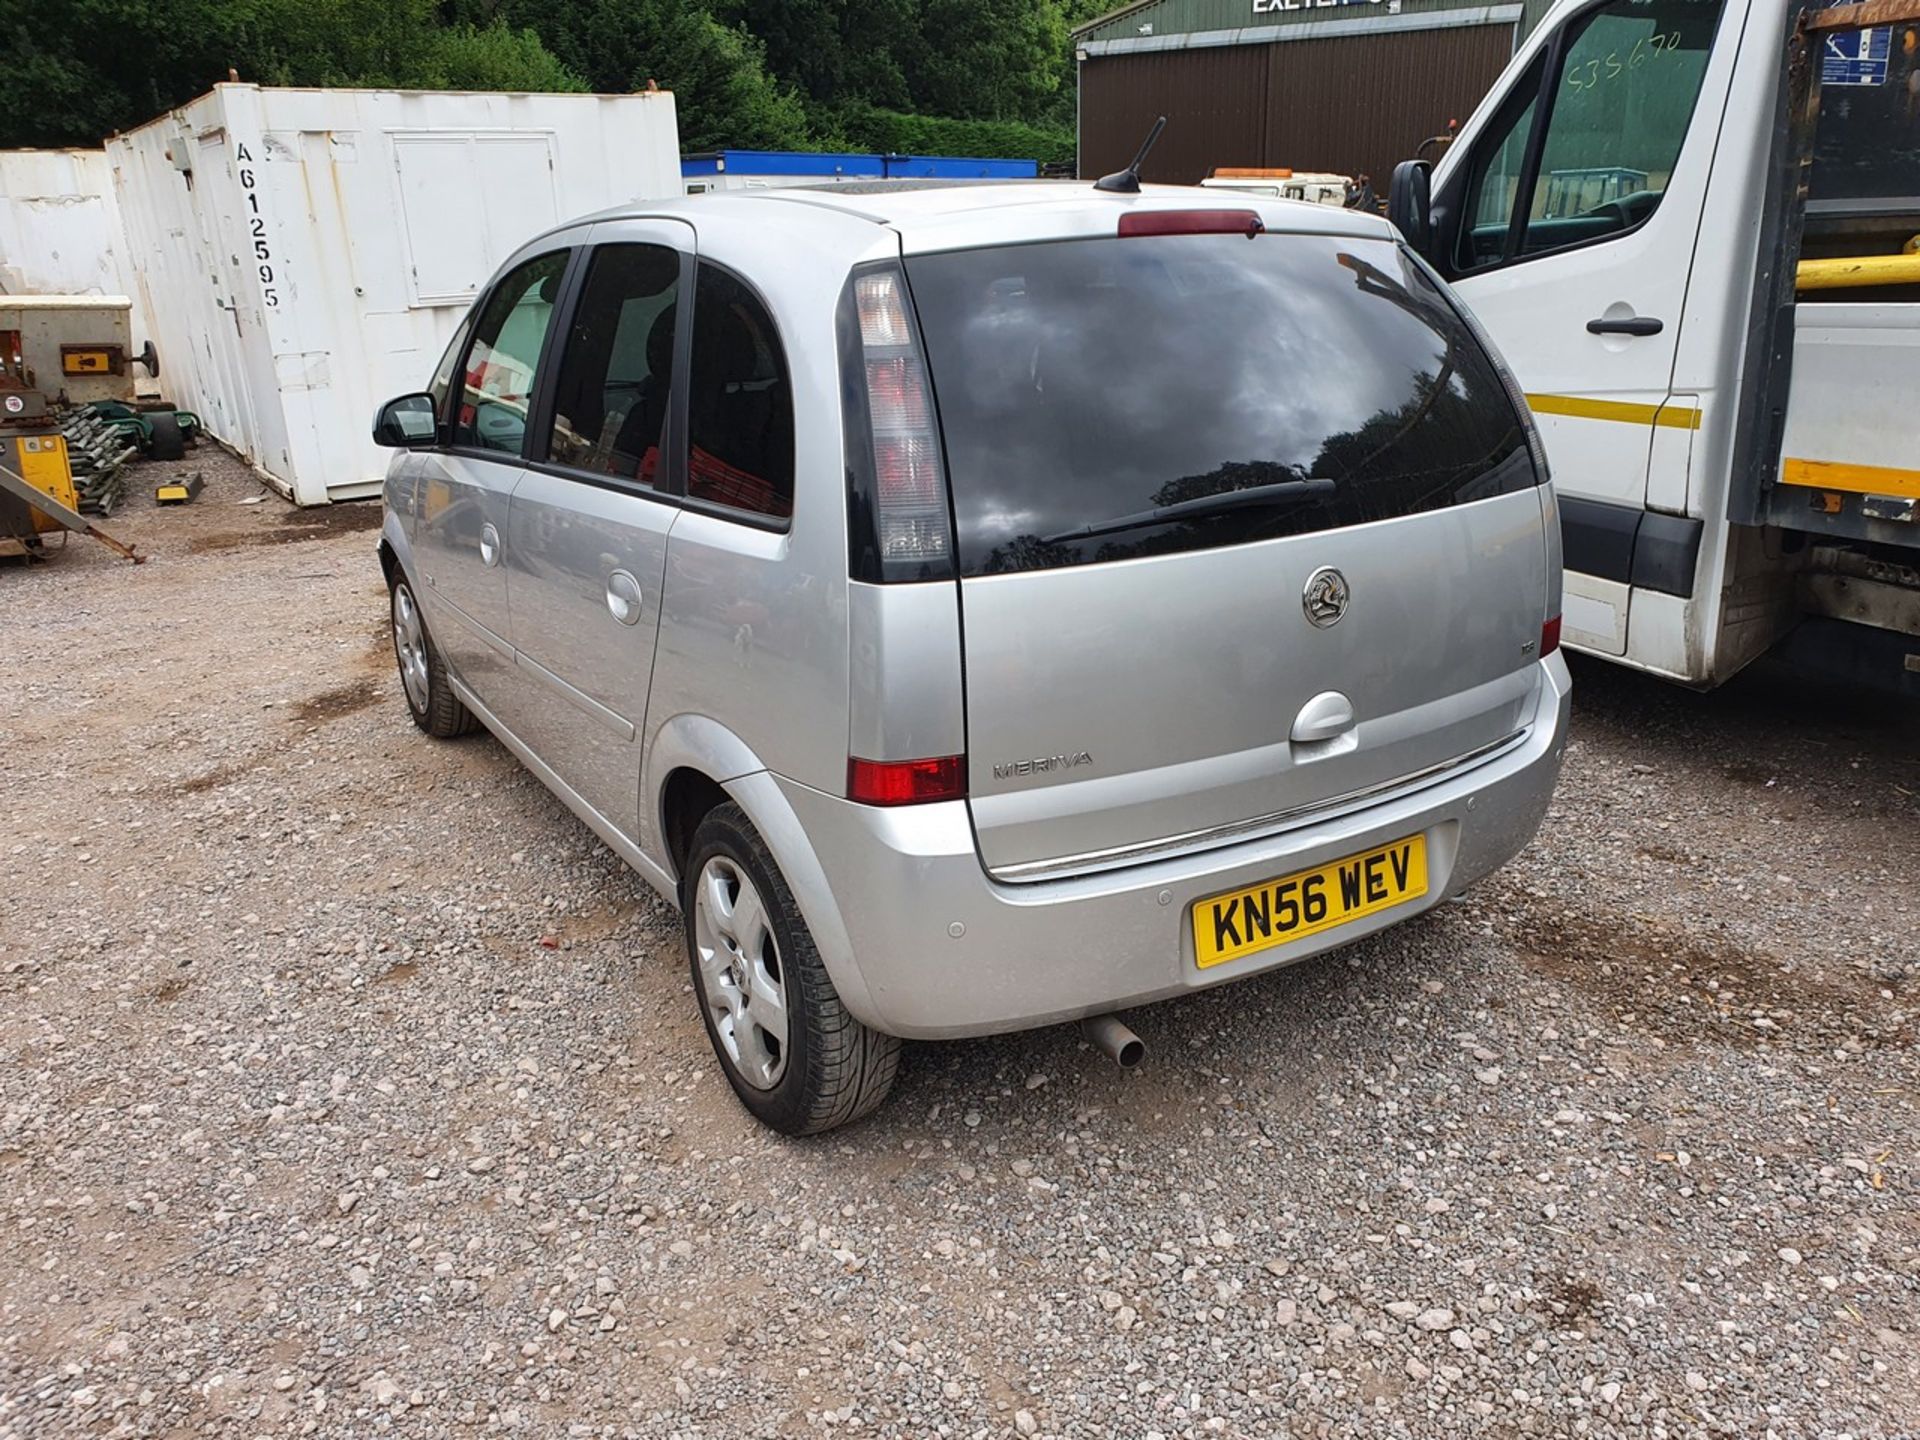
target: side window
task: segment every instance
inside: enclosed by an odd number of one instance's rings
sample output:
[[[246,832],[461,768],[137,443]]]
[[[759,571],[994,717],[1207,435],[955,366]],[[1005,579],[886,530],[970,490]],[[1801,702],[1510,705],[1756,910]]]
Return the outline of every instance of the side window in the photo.
[[[453,433],[453,444],[517,455],[521,454],[538,361],[568,256],[564,250],[529,261],[507,274],[482,303],[474,324],[474,340],[467,357]]]
[[[662,483],[661,450],[669,412],[681,255],[669,246],[618,243],[596,250],[560,359],[548,458],[558,464],[636,480],[651,487]]]
[[[467,344],[471,329],[471,311],[461,321],[436,367],[427,390],[433,401],[433,413],[437,421],[444,422],[454,374]]]
[[[1463,269],[1540,254],[1626,232],[1645,222],[1658,207],[1679,157],[1697,100],[1724,0],[1615,0],[1578,19],[1536,100],[1514,115],[1506,134],[1490,133],[1474,167],[1458,264]],[[1512,234],[1496,234],[1518,204],[1526,208],[1515,254]],[[1545,116],[1537,164],[1525,167],[1522,158],[1541,114]]]
[[[764,305],[743,282],[720,268],[702,261],[697,274],[689,396],[688,496],[768,517],[785,518],[792,514],[794,482],[793,404],[789,374],[777,330]]]
[[[1510,107],[1491,127],[1474,157],[1456,264],[1463,271],[1495,262],[1503,258],[1521,181],[1537,100],[1529,94],[1517,112]],[[1522,83],[1522,88],[1538,85],[1537,75]]]

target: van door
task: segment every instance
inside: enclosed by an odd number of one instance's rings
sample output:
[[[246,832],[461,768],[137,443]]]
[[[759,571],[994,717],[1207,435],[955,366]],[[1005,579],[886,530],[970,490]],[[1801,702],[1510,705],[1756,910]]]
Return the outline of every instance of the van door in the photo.
[[[668,535],[678,514],[674,377],[686,310],[681,300],[691,268],[692,228],[673,221],[628,221],[597,227],[557,361],[552,393],[538,414],[543,433],[509,506],[508,545],[514,645],[525,708],[515,731],[577,796],[622,834],[633,837],[638,817],[639,737],[651,681]]]
[[[562,249],[531,259],[508,272],[477,307],[472,344],[461,364],[447,448],[423,457],[416,483],[415,550],[433,637],[454,671],[488,709],[498,711],[508,697],[513,676],[505,560],[508,500],[522,472],[529,408],[555,302],[570,252]]]
[[[1635,551],[1643,510],[1686,512],[1687,443],[1708,397],[1672,395],[1670,385],[1701,213],[1737,44],[1715,47],[1725,0],[1610,0],[1566,17],[1548,34],[1486,120],[1454,146],[1434,182],[1435,258],[1515,370],[1539,421],[1563,510],[1570,575],[1566,638],[1603,653],[1623,654]],[[1691,593],[1693,545],[1641,566],[1660,588]],[[1679,431],[1683,443],[1656,446],[1656,432]]]

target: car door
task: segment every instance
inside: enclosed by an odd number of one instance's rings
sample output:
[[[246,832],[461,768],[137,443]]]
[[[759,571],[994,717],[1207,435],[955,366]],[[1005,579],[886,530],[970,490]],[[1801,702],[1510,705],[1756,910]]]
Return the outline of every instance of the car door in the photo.
[[[451,389],[446,445],[423,456],[415,486],[415,547],[423,596],[435,640],[452,670],[490,711],[505,706],[514,682],[505,559],[509,499],[522,471],[530,405],[570,250],[558,247],[511,268],[475,307],[471,340]]]
[[[1557,490],[1568,501],[1568,566],[1613,568],[1613,557],[1629,557],[1643,509],[1685,512],[1688,441],[1705,397],[1672,394],[1671,380],[1704,199],[1736,45],[1715,45],[1725,0],[1609,0],[1568,17],[1549,35],[1487,120],[1449,154],[1434,185],[1436,259],[1514,369],[1538,418]],[[1583,610],[1577,594],[1565,613],[1569,639],[1616,654],[1625,650],[1628,576],[1617,576],[1617,607]]]
[[[640,733],[650,686],[667,544],[681,487],[676,356],[684,348],[682,296],[692,270],[693,230],[679,221],[637,220],[595,226],[567,318],[552,387],[539,409],[539,436],[508,510],[507,548],[516,662],[530,700],[521,736],[576,796],[621,833],[633,837],[638,819]]]

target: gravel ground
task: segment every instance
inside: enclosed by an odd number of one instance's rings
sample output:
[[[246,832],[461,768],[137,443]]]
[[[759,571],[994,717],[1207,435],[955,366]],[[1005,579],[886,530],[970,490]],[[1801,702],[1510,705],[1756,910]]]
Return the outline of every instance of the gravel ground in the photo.
[[[1540,841],[1469,900],[1321,962],[1135,1014],[1149,1062],[1124,1076],[1065,1030],[910,1049],[891,1105],[855,1130],[800,1144],[755,1129],[727,1092],[699,1027],[672,916],[490,738],[436,745],[413,731],[392,674],[369,506],[293,513],[203,451],[210,488],[189,508],[132,507],[113,523],[154,555],[138,570],[81,541],[44,567],[0,566],[0,855],[0,1438],[83,1435],[1188,1436],[1891,1436],[1920,1433],[1920,1287],[1914,998],[1920,981],[1920,716],[1759,674],[1702,697],[1584,663],[1565,783]]]

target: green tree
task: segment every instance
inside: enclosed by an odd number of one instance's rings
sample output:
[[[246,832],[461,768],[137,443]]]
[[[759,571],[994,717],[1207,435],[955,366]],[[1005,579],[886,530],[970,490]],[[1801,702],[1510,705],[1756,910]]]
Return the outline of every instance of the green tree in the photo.
[[[650,81],[674,92],[683,150],[736,146],[797,149],[814,138],[800,95],[768,74],[762,43],[743,27],[725,24],[706,8],[679,0],[452,0],[452,17],[468,23],[499,22],[532,30],[569,70],[583,77],[591,90],[616,94],[645,88]]]
[[[247,80],[270,84],[577,91],[583,84],[525,29],[442,23],[432,0],[174,0],[160,7],[133,0],[23,0],[28,12],[15,34],[0,30],[0,41],[11,40],[8,83],[0,88],[0,145],[94,145],[109,133],[143,123],[226,79],[231,67]]]
[[[918,41],[909,53],[909,79],[917,106],[942,115],[970,118],[1028,120],[1042,116],[1062,86],[1068,41],[1063,11],[1048,0],[922,0]]]
[[[137,0],[12,0],[0,25],[0,53],[5,53],[5,83],[0,85],[0,146],[97,145],[111,131],[136,125],[224,79],[232,58],[237,16],[228,0],[176,0],[163,8]]]
[[[787,0],[774,5],[753,0],[716,0],[712,7],[719,19],[748,29],[763,46],[768,71],[800,89],[819,111],[830,113],[855,102],[902,109],[913,105],[903,58],[918,42],[919,0]]]
[[[429,68],[435,88],[481,91],[577,92],[587,88],[583,79],[566,68],[530,30],[515,30],[497,23],[482,28],[469,25],[455,25],[436,33]]]

